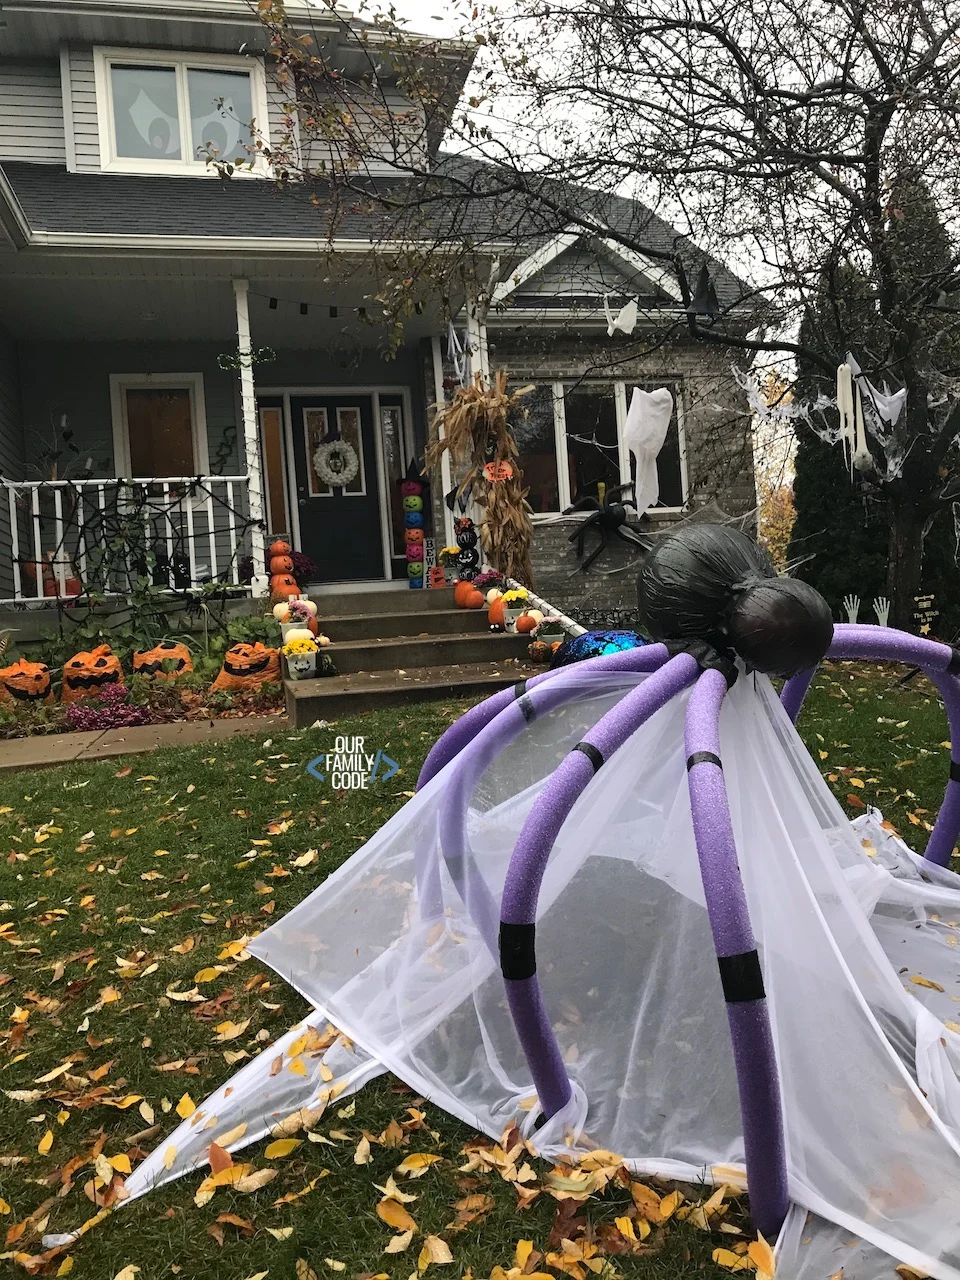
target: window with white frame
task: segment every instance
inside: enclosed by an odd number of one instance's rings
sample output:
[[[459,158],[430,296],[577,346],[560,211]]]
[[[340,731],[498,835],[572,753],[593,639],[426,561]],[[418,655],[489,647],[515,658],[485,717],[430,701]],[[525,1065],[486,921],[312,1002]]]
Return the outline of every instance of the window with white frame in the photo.
[[[243,56],[195,55],[146,51],[97,49],[94,55],[102,168],[127,171],[184,174],[213,173],[209,159],[244,165],[251,161],[255,136],[267,127],[266,88],[262,64]]]
[[[680,509],[687,498],[683,436],[681,383],[677,380],[662,380],[655,383],[610,382],[540,383],[520,401],[520,408],[511,425],[519,451],[519,460],[530,506],[535,514],[557,513],[584,497],[597,497],[601,483],[607,490],[635,478],[635,465],[623,443],[623,431],[629,397],[635,384],[646,390],[666,385],[674,396],[674,412],[657,463],[660,485],[660,508]]]
[[[209,471],[202,374],[112,375],[111,384],[115,471],[118,476],[141,479],[191,478]]]

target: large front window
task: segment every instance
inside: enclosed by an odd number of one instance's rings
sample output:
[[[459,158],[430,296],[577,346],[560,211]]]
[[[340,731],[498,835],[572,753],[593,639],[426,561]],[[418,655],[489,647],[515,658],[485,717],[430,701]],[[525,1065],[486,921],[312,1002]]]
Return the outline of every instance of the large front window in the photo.
[[[539,384],[520,401],[521,409],[511,422],[530,507],[537,514],[553,514],[584,498],[595,497],[635,478],[635,466],[623,442],[623,429],[633,382],[579,382],[574,384],[552,383]],[[686,500],[685,460],[683,454],[681,383],[675,380],[641,385],[646,391],[666,384],[674,395],[675,408],[665,442],[657,460],[661,509],[679,509]]]
[[[188,479],[208,471],[208,463],[202,374],[176,375],[112,375],[111,380],[115,465],[117,475],[135,479],[170,478]]]
[[[210,160],[245,165],[256,155],[254,137],[266,121],[262,68],[245,58],[192,57],[187,55],[138,55],[98,49],[96,64],[102,167],[140,171],[187,173],[211,172]]]

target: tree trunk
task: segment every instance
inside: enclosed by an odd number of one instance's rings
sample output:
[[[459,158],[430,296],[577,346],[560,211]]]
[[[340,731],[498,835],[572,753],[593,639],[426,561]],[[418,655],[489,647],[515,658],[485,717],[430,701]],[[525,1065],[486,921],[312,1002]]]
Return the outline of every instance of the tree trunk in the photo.
[[[890,604],[889,626],[907,630],[914,630],[913,614],[915,607],[914,597],[920,593],[924,526],[926,518],[912,506],[892,505],[888,550],[886,589]]]

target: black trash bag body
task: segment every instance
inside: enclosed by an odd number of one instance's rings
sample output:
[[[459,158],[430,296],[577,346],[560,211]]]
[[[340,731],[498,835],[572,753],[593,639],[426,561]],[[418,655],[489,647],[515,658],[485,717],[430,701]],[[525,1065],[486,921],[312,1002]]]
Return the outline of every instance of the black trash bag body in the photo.
[[[814,666],[824,657],[833,637],[833,624],[828,604],[812,586],[799,580],[778,576],[768,556],[751,538],[727,526],[696,524],[663,538],[645,557],[638,575],[638,594],[641,619],[649,635],[655,640],[681,642],[703,640],[720,653],[731,653],[742,658],[749,668],[771,675],[788,677]]]

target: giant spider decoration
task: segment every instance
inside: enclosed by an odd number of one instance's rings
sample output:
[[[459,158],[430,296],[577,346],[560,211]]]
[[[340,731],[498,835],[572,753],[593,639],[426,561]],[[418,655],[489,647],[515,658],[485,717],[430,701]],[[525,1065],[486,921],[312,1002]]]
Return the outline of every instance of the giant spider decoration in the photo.
[[[645,550],[651,544],[627,524],[627,507],[638,508],[633,498],[622,498],[625,491],[634,489],[633,481],[611,488],[606,491],[602,504],[593,496],[582,498],[564,511],[564,515],[587,511],[592,512],[569,536],[568,541],[576,544],[576,555],[581,561],[580,570],[585,571],[599,557],[609,544],[610,535],[615,535],[623,541]],[[594,528],[599,534],[600,542],[584,561],[584,553],[586,532]]]
[[[301,904],[247,945],[315,1006],[271,1050],[251,1059],[201,1107],[143,1161],[125,1184],[125,1203],[229,1148],[311,1129],[329,1102],[387,1071],[497,1143],[507,1131],[511,1165],[533,1152],[554,1164],[543,1185],[591,1189],[639,1173],[688,1184],[747,1182],[753,1226],[772,1242],[778,1235],[777,1280],[821,1280],[842,1248],[845,1280],[877,1280],[891,1258],[943,1280],[960,1280],[960,1033],[955,1024],[960,877],[946,868],[960,831],[960,758],[951,759],[945,799],[921,859],[873,811],[850,823],[791,725],[821,658],[918,664],[944,698],[954,750],[960,757],[960,651],[883,627],[832,624],[828,605],[809,584],[779,577],[753,542],[735,530],[701,523],[662,538],[639,567],[639,613],[651,643],[530,677],[471,708],[434,744],[409,802]],[[781,701],[766,674],[786,678]]]

